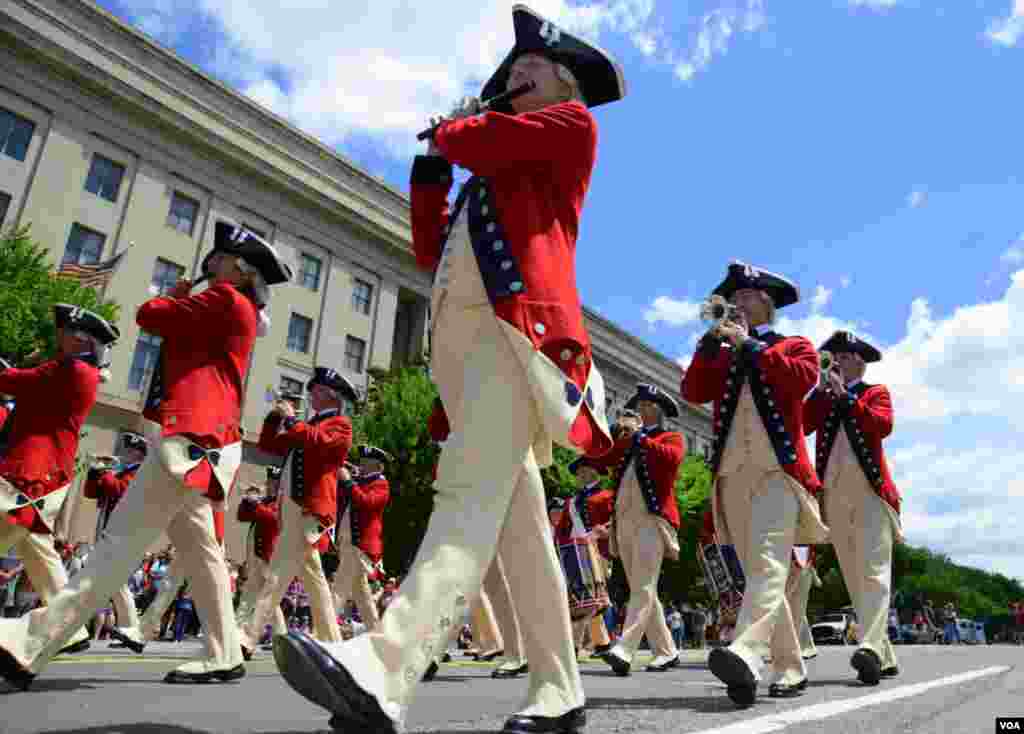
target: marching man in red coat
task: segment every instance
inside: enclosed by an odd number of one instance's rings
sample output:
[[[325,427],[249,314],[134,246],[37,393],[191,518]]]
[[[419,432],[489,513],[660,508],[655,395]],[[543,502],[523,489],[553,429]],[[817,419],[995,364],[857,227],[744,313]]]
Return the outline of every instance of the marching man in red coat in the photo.
[[[141,328],[162,338],[161,357],[153,377],[144,412],[150,449],[142,468],[94,550],[89,565],[44,607],[14,620],[0,620],[0,674],[24,690],[77,629],[123,585],[147,550],[165,530],[178,552],[205,634],[207,658],[185,663],[164,678],[171,683],[230,681],[245,676],[234,618],[228,571],[216,533],[213,504],[224,502],[241,461],[241,404],[250,357],[257,335],[265,333],[269,320],[262,311],[269,300],[269,286],[291,280],[291,271],[268,243],[244,228],[219,220],[214,226],[214,248],[203,261],[201,270],[213,280],[203,292],[189,296],[193,283],[182,279],[168,295],[151,299],[138,308],[136,319]]]
[[[811,342],[802,337],[785,337],[769,329],[776,310],[799,300],[797,287],[785,278],[741,263],[730,264],[726,278],[713,292],[736,306],[736,313],[712,328],[701,340],[681,387],[683,398],[695,404],[714,403],[712,472],[715,525],[721,543],[734,545],[747,580],[733,641],[728,648],[714,648],[708,660],[712,672],[727,685],[732,702],[744,706],[753,704],[765,657],[771,656],[776,679],[769,689],[772,696],[793,697],[806,688],[806,671],[785,593],[793,545],[823,542],[827,534],[815,498],[821,486],[809,460],[804,437],[802,401],[818,379],[818,357]]]
[[[862,639],[850,662],[862,683],[876,686],[882,677],[895,677],[898,673],[897,661],[887,633],[891,585],[893,544],[901,539],[900,494],[890,475],[882,444],[893,428],[893,410],[889,390],[883,385],[870,385],[862,381],[867,365],[882,359],[878,349],[847,331],[836,331],[820,348],[833,354],[838,369],[826,373],[805,404],[805,429],[808,434],[817,431],[817,470],[825,485],[823,516],[829,524],[833,544],[862,628]]]
[[[505,731],[557,731],[584,726],[584,696],[573,646],[564,580],[544,516],[544,496],[539,467],[552,461],[552,441],[591,455],[609,450],[603,381],[594,366],[575,281],[575,250],[580,214],[595,160],[597,127],[587,107],[618,100],[625,92],[620,68],[604,53],[519,5],[512,10],[517,44],[482,91],[485,99],[533,81],[533,90],[514,99],[506,109],[481,112],[474,100],[463,104],[438,126],[427,154],[414,161],[411,190],[413,243],[419,265],[437,272],[432,296],[431,369],[453,429],[440,458],[434,513],[413,568],[376,630],[340,645],[320,646],[298,633],[275,639],[275,657],[286,680],[306,697],[335,713],[334,725],[349,730],[360,726],[388,732],[400,729],[419,680],[447,639],[451,626],[462,617],[468,597],[476,593],[502,535],[507,539],[506,570],[524,632],[531,679],[523,710],[506,724]],[[474,172],[450,210],[447,201],[454,163]]]
[[[255,603],[273,581],[271,567],[273,556],[280,534],[280,510],[281,496],[269,479],[266,493],[254,485],[248,489],[237,510],[237,521],[250,526],[246,536],[246,564],[247,577],[237,612],[238,618],[245,618],[247,606]],[[274,605],[271,623],[274,634],[285,634],[288,627],[279,603]],[[268,478],[272,470],[281,471],[276,467],[268,467]]]
[[[68,582],[67,574],[53,541],[53,527],[72,482],[81,429],[95,402],[99,383],[104,380],[110,346],[119,336],[119,330],[96,314],[76,306],[58,303],[55,307],[58,357],[28,369],[7,368],[0,371],[0,392],[12,396],[18,403],[18,412],[10,430],[7,449],[0,462],[0,556],[12,549],[22,560],[29,578],[45,603],[49,605]],[[54,652],[66,646],[72,652],[88,648],[88,635],[80,623],[69,630],[70,636]]]
[[[338,473],[342,468],[352,444],[352,426],[349,418],[342,414],[343,400],[358,403],[358,393],[350,382],[333,369],[319,366],[307,384],[314,416],[308,421],[297,420],[291,401],[279,401],[265,419],[259,440],[259,449],[284,458],[281,477],[282,492],[287,494],[280,511],[281,532],[270,568],[271,583],[266,586],[260,600],[239,617],[243,650],[248,655],[254,649],[273,610],[280,602],[294,577],[303,576],[305,589],[310,597],[310,606],[317,638],[325,642],[340,642],[342,638],[331,592],[323,572],[320,553],[327,548],[336,525]]]
[[[655,656],[646,669],[652,672],[661,672],[679,666],[678,652],[666,623],[663,607],[658,597],[658,582],[664,557],[677,559],[679,555],[678,532],[680,517],[675,495],[675,481],[685,454],[685,443],[681,434],[663,429],[664,419],[678,417],[679,411],[675,400],[654,385],[638,384],[636,393],[625,405],[626,410],[635,411],[640,417],[619,419],[621,430],[612,451],[598,460],[599,464],[614,470],[617,481],[614,536],[612,552],[622,560],[631,591],[621,638],[603,658],[619,676],[630,674],[631,663],[645,632]]]
[[[126,431],[121,437],[121,463],[116,469],[93,466],[89,470],[83,493],[86,498],[96,500],[98,512],[96,539],[97,543],[110,521],[111,515],[134,479],[147,453],[147,444],[143,435]],[[139,624],[139,617],[133,596],[126,583],[111,597],[119,630],[110,632],[119,645],[128,646],[127,642],[121,641],[122,630],[130,630],[129,635],[133,635]],[[142,638],[132,642],[143,643]]]
[[[354,601],[367,631],[375,630],[380,619],[369,583],[369,577],[382,570],[383,545],[383,515],[390,499],[389,483],[384,474],[385,465],[392,460],[391,456],[377,447],[362,445],[358,447],[359,471],[354,478],[345,466],[339,472],[337,524],[335,538],[339,561],[332,589],[342,605],[350,599]]]

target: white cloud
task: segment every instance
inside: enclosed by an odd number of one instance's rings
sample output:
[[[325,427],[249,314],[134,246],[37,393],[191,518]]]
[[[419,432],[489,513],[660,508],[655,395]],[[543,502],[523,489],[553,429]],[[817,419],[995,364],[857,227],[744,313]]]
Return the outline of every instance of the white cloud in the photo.
[[[458,97],[477,93],[514,42],[509,0],[455,0],[429,5],[391,0],[349,0],[342,9],[336,4],[310,0],[287,3],[255,2],[248,0],[196,0],[191,12],[172,12],[170,0],[140,0],[131,5],[132,21],[167,43],[193,25],[199,13],[224,35],[203,45],[215,49],[206,67],[217,76],[241,80],[240,91],[333,146],[355,133],[371,134],[394,155],[407,156],[421,149],[412,136],[433,115],[446,112]],[[645,54],[675,53],[654,19],[655,0],[595,0],[587,4],[570,4],[570,0],[532,0],[531,7],[569,29],[600,42],[605,37],[619,34]],[[285,90],[278,85],[282,78],[288,82]]]
[[[907,196],[907,205],[911,208],[918,208],[924,205],[927,200],[927,193],[924,191],[915,189]]]
[[[902,1],[900,0],[848,0],[851,7],[862,7],[874,10],[886,10],[896,6]]]
[[[680,79],[688,81],[708,66],[715,57],[726,53],[729,43],[737,33],[754,33],[766,24],[766,17],[764,0],[747,0],[740,2],[734,1],[705,14],[702,18],[693,49],[681,59],[674,60],[675,72]]]
[[[1015,0],[1009,17],[993,21],[987,29],[986,34],[990,41],[1009,47],[1015,46],[1024,33],[1024,0]]]
[[[666,296],[658,296],[644,312],[644,320],[652,327],[662,322],[672,326],[685,326],[700,320],[700,303],[675,300]]]
[[[1000,259],[1005,263],[1016,265],[1024,262],[1024,234],[1022,234],[1019,239],[1002,254]]]
[[[819,284],[816,289],[811,301],[812,312],[821,312],[831,299],[833,291],[824,287],[823,285]]]

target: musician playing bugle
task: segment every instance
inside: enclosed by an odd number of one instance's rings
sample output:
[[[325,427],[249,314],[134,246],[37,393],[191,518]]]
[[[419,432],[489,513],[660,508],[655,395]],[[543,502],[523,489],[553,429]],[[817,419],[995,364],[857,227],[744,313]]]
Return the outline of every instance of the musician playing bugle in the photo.
[[[262,313],[269,302],[269,286],[291,280],[292,273],[270,244],[245,228],[219,220],[213,226],[213,248],[202,261],[202,272],[212,279],[208,289],[190,296],[191,282],[183,280],[166,295],[153,298],[139,306],[135,321],[149,333],[162,337],[163,361],[143,413],[152,445],[135,482],[97,544],[88,566],[46,606],[18,620],[0,620],[0,658],[8,661],[0,673],[21,689],[27,688],[77,628],[127,580],[146,551],[164,530],[178,551],[201,620],[208,657],[186,663],[167,675],[169,683],[229,681],[245,676],[234,617],[228,571],[216,532],[215,507],[225,502],[241,461],[241,405],[251,353],[258,335],[265,332],[268,321]]]
[[[731,646],[712,650],[708,661],[712,672],[727,685],[729,697],[739,706],[753,704],[765,659],[770,653],[775,680],[769,694],[786,697],[797,695],[807,686],[806,671],[785,593],[793,543],[821,543],[827,534],[815,497],[821,486],[807,455],[802,420],[802,399],[818,381],[818,355],[807,338],[782,336],[769,329],[776,310],[799,300],[797,287],[785,278],[742,263],[730,264],[725,279],[713,292],[738,307],[733,319],[715,324],[703,338],[682,383],[683,398],[696,404],[714,402],[713,487],[713,507],[716,530],[721,542],[735,545],[747,582]]]
[[[822,354],[832,353],[836,367],[809,397],[804,407],[806,433],[817,432],[817,470],[826,488],[823,515],[830,526],[831,536],[844,578],[864,632],[859,647],[850,660],[862,683],[875,686],[884,677],[894,677],[898,672],[895,653],[888,637],[888,615],[892,569],[892,545],[901,539],[900,494],[891,478],[882,444],[893,428],[893,409],[889,390],[883,385],[868,385],[862,380],[867,364],[881,360],[881,353],[872,345],[848,331],[836,331],[822,346]]]
[[[621,99],[625,91],[621,70],[604,52],[520,5],[512,9],[517,44],[482,91],[485,99],[530,80],[536,86],[504,107],[477,114],[475,103],[463,104],[437,128],[427,155],[415,159],[411,184],[413,246],[420,266],[436,272],[431,307],[433,313],[431,367],[453,431],[440,457],[434,513],[412,570],[376,630],[340,644],[321,646],[296,634],[275,641],[275,656],[287,681],[316,704],[335,711],[334,725],[343,729],[372,728],[389,733],[401,728],[416,685],[461,615],[468,597],[477,593],[503,528],[510,543],[506,571],[524,628],[533,628],[526,641],[530,680],[525,708],[506,723],[505,732],[579,730],[584,724],[584,697],[572,640],[565,584],[544,517],[544,494],[538,466],[551,462],[552,440],[590,455],[609,450],[603,383],[594,367],[574,276],[575,239],[596,153],[596,122],[586,107]],[[452,183],[452,163],[473,172],[450,211],[446,198]]]

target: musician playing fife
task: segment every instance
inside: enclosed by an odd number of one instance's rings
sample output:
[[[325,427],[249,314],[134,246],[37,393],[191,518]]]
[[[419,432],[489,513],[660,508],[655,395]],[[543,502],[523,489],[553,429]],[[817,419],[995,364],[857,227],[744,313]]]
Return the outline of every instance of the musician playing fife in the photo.
[[[710,670],[727,685],[729,698],[739,705],[753,704],[765,657],[770,655],[776,679],[770,688],[771,696],[797,696],[806,686],[806,673],[785,592],[793,544],[823,542],[828,531],[822,523],[815,497],[821,486],[807,455],[803,427],[802,400],[818,380],[818,357],[811,342],[802,337],[785,337],[769,329],[776,310],[799,300],[796,286],[783,277],[740,263],[733,263],[715,293],[738,307],[732,318],[714,327],[703,337],[682,382],[682,397],[695,404],[714,402],[712,473],[715,525],[721,543],[734,544],[747,581],[733,641],[728,648],[714,648],[708,659]]]
[[[658,596],[658,582],[664,558],[679,559],[678,531],[680,520],[674,486],[679,467],[685,455],[685,443],[682,434],[663,428],[664,419],[677,417],[679,413],[675,400],[654,385],[638,384],[636,392],[624,408],[638,412],[640,420],[620,418],[621,431],[611,452],[595,461],[606,468],[614,468],[617,481],[614,525],[615,529],[612,552],[621,559],[630,586],[630,596],[621,638],[602,659],[619,675],[624,676],[630,673],[632,659],[645,633],[655,656],[645,670],[652,672],[663,672],[679,665],[678,653],[665,619],[664,609]]]
[[[120,461],[113,465],[102,461],[96,463],[89,470],[83,492],[86,498],[96,500],[98,513],[96,543],[109,523],[111,515],[127,491],[147,453],[147,445],[143,435],[132,432],[126,432],[121,436]],[[121,645],[128,646],[127,642],[121,641],[121,635],[135,635],[140,621],[133,596],[126,583],[121,586],[111,599],[115,613],[118,627],[128,631],[111,632],[111,636]],[[142,638],[136,639],[131,640],[136,643],[143,643]]]
[[[162,338],[162,363],[144,413],[151,449],[131,488],[93,551],[89,565],[43,608],[15,620],[0,620],[0,674],[24,690],[80,625],[105,603],[129,577],[141,557],[165,530],[176,548],[190,585],[205,635],[207,657],[183,664],[164,679],[171,683],[229,681],[245,676],[233,613],[228,571],[216,530],[213,505],[224,502],[241,461],[241,402],[249,360],[257,335],[265,333],[270,320],[261,312],[269,301],[269,285],[290,281],[292,273],[269,244],[245,229],[220,220],[214,226],[214,248],[202,262],[202,271],[213,278],[208,289],[190,296],[191,282],[183,279],[166,295],[151,299],[138,308],[136,319],[141,328]]]
[[[575,247],[579,218],[595,158],[597,126],[587,107],[617,100],[625,93],[620,70],[604,53],[519,5],[513,11],[517,44],[484,89],[484,98],[531,80],[537,87],[512,101],[509,109],[476,114],[476,103],[463,104],[437,130],[427,156],[417,157],[411,175],[413,249],[422,268],[438,270],[434,282],[431,369],[453,429],[440,458],[434,513],[414,565],[376,630],[339,645],[321,646],[297,633],[275,640],[275,657],[287,681],[312,701],[335,712],[334,725],[348,730],[364,727],[390,732],[401,728],[416,685],[481,582],[502,535],[505,568],[522,624],[531,677],[524,706],[504,727],[507,732],[579,730],[584,724],[584,696],[573,647],[565,586],[545,518],[540,466],[551,462],[553,440],[589,455],[610,449],[605,418],[603,382],[594,367],[574,276]],[[447,205],[453,162],[474,172],[451,212]]]
[[[236,614],[236,618],[246,618],[249,612],[248,605],[253,605],[274,582],[271,567],[274,553],[280,534],[280,520],[279,467],[267,467],[268,480],[265,492],[255,485],[250,486],[237,508],[237,521],[250,526],[246,534],[246,554],[245,565],[247,576]],[[287,633],[287,624],[279,603],[273,605],[271,624],[275,634]],[[273,471],[277,476],[271,479]],[[243,655],[248,651],[243,648]]]
[[[317,636],[325,642],[341,642],[341,634],[330,589],[323,572],[320,554],[328,549],[337,518],[337,495],[338,473],[343,466],[352,444],[351,420],[342,413],[345,399],[355,405],[359,394],[348,380],[331,368],[318,366],[307,384],[314,415],[309,421],[298,420],[292,403],[286,400],[278,401],[265,419],[259,439],[260,450],[283,457],[281,486],[287,497],[282,500],[280,510],[280,535],[270,566],[271,583],[266,585],[258,601],[239,614],[242,648],[246,655],[254,650],[274,609],[280,602],[293,578],[303,575]]]
[[[74,477],[76,456],[81,428],[95,402],[99,383],[104,381],[110,345],[119,337],[119,330],[95,313],[69,304],[57,304],[54,311],[58,351],[57,357],[25,369],[9,367],[0,371],[0,392],[12,396],[17,402],[17,414],[12,420],[6,451],[0,460],[0,556],[12,549],[24,563],[26,573],[45,604],[49,604],[68,583],[67,573],[53,542],[53,529]],[[71,653],[89,648],[88,633],[80,624],[71,629],[72,636],[56,649],[66,646]]]
[[[883,385],[870,385],[862,381],[867,365],[882,359],[876,348],[848,331],[836,331],[821,347],[833,354],[838,369],[825,373],[804,407],[806,433],[817,432],[817,469],[826,487],[823,514],[831,530],[831,539],[862,627],[862,639],[850,662],[862,683],[876,686],[882,677],[892,677],[898,674],[896,657],[887,632],[891,579],[892,546],[901,539],[900,494],[892,480],[881,443],[893,428],[893,410],[889,390]]]

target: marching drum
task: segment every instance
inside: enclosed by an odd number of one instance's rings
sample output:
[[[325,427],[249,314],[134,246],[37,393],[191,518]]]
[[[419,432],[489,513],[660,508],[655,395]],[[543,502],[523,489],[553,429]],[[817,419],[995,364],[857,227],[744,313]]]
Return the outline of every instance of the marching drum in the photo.
[[[607,573],[604,561],[591,535],[587,534],[558,545],[558,553],[565,575],[568,591],[570,615],[573,620],[586,618],[604,610],[610,603],[607,585]]]
[[[706,583],[712,594],[717,595],[719,603],[723,610],[737,610],[742,604],[743,592],[745,588],[745,577],[734,546],[710,543],[698,547],[697,555],[704,573]]]

